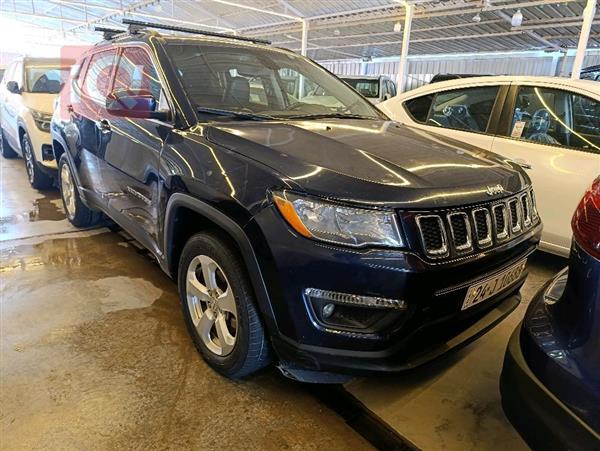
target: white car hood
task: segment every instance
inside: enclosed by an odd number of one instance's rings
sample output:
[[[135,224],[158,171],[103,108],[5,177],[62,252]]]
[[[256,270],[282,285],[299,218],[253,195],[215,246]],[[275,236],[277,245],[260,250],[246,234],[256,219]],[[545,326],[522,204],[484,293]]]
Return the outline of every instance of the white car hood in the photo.
[[[34,93],[23,92],[21,95],[22,96],[23,106],[30,110],[34,110],[49,114],[52,114],[54,110],[54,102],[58,94]]]

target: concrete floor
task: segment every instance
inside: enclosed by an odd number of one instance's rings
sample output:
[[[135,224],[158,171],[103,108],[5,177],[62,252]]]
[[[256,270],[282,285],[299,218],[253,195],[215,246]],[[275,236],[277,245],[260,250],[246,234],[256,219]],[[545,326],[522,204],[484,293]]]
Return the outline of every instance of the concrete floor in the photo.
[[[83,231],[76,230],[65,220],[57,191],[37,192],[28,187],[22,160],[0,160],[0,333],[0,448],[9,449],[201,448],[206,449],[370,449],[369,445],[338,416],[305,391],[302,385],[289,381],[272,369],[239,384],[215,375],[198,356],[189,339],[180,312],[175,284],[124,237],[105,228]],[[461,352],[424,368],[396,376],[358,379],[346,384],[346,389],[418,448],[458,450],[481,449],[526,449],[525,445],[504,417],[499,401],[498,380],[507,339],[522,317],[528,301],[540,285],[565,264],[564,260],[539,254],[531,259],[530,276],[524,288],[524,303],[497,328]]]

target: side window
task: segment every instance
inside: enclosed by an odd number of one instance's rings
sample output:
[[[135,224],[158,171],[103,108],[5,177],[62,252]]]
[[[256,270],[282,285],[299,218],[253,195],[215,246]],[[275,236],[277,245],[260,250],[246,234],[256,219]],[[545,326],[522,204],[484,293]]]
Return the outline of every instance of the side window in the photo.
[[[572,93],[571,100],[573,119],[573,129],[570,141],[570,146],[586,149],[594,150],[600,153],[600,102],[584,96],[579,95]]]
[[[92,55],[90,60],[83,84],[83,92],[94,100],[104,103],[110,87],[110,79],[114,63],[116,52],[112,50],[101,52]]]
[[[16,81],[21,89],[22,87],[23,89],[23,63],[20,61],[15,64],[14,70],[11,75],[11,81]]]
[[[434,96],[434,94],[427,95],[407,100],[404,105],[407,110],[409,114],[415,121],[423,123],[427,121],[428,116]]]
[[[390,94],[392,97],[396,96],[397,92],[396,91],[396,86],[394,82],[390,80],[388,82],[390,86]]]
[[[498,91],[498,86],[459,89],[438,93],[433,100],[433,104],[426,121],[427,124],[446,128],[471,131],[485,132],[488,124]]]
[[[524,86],[519,89],[513,114],[513,120],[510,133],[510,137],[543,144],[572,147],[600,151],[600,103],[587,97],[557,89]]]
[[[126,47],[123,51],[119,59],[115,80],[114,89],[141,89],[150,91],[158,103],[161,97],[161,86],[160,81],[153,63],[148,53],[140,47]]]

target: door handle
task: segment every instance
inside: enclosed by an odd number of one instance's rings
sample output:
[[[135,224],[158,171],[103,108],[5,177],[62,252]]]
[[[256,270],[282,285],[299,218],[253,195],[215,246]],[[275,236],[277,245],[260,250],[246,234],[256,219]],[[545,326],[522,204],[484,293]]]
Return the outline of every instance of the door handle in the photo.
[[[109,133],[111,130],[111,126],[109,121],[105,119],[101,119],[103,120],[96,121],[96,126],[101,133],[106,134],[104,133]]]
[[[532,169],[532,165],[523,159],[518,158],[518,159],[511,160],[521,167],[528,170]]]

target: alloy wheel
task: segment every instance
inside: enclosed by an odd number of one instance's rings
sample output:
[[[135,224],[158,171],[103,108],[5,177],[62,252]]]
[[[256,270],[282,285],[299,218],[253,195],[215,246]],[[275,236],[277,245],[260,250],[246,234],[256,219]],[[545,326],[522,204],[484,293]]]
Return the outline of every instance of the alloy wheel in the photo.
[[[31,146],[28,138],[25,136],[23,139],[23,145],[25,157],[26,169],[30,183],[33,184],[34,182],[34,164]]]
[[[236,342],[237,334],[237,310],[233,291],[222,268],[211,258],[205,255],[199,255],[192,260],[188,267],[186,279],[186,288],[187,304],[192,321],[200,338],[208,350],[219,356],[226,356],[232,352]]]
[[[75,200],[75,189],[68,164],[64,163],[61,167],[60,179],[61,181],[61,190],[64,201],[65,207],[68,217],[72,219],[75,215],[76,211]]]

